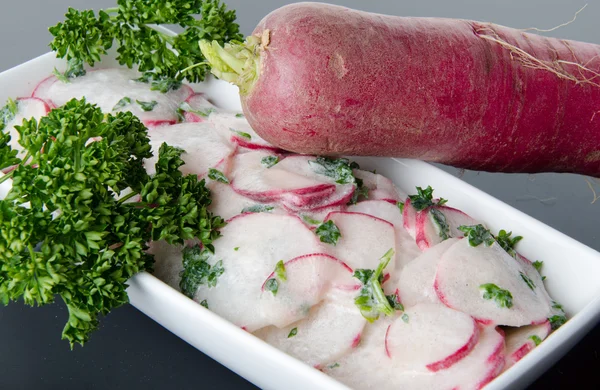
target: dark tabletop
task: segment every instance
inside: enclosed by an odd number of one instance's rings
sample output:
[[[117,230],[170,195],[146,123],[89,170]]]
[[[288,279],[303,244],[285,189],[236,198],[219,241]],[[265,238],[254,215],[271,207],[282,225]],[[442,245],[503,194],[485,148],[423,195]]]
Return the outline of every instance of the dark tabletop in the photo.
[[[117,309],[101,321],[100,328],[85,347],[70,351],[67,343],[59,339],[67,316],[66,309],[59,303],[39,308],[29,308],[17,302],[4,307],[0,306],[0,389],[210,389],[250,389],[254,386],[187,344],[129,305]],[[548,28],[567,22],[587,2],[588,6],[572,23],[546,35],[600,43],[600,0],[370,0],[338,0],[329,2],[375,12],[407,16],[439,16],[487,21],[519,28],[531,27]],[[593,194],[583,176],[559,174],[517,175],[461,172],[454,168],[442,168],[518,209],[595,249],[600,250],[598,222],[600,218],[600,200],[592,205]],[[95,9],[113,7],[117,0],[4,0],[0,5],[0,72],[48,51],[49,35],[46,28],[61,20],[68,6]],[[596,326],[583,340],[533,384],[529,389],[600,389],[600,326]],[[273,9],[291,2],[282,0],[228,0],[227,5],[236,10],[243,33],[250,33],[261,18]],[[600,184],[596,184],[596,191],[600,192]]]

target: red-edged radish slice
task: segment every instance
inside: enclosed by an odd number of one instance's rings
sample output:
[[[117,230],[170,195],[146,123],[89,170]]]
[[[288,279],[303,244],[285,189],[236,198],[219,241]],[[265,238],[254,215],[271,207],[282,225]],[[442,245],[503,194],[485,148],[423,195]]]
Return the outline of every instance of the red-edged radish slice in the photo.
[[[275,271],[268,275],[260,287],[262,292],[261,299],[261,310],[263,318],[271,324],[281,328],[306,317],[310,308],[320,302],[331,288],[338,288],[345,291],[355,291],[359,285],[358,281],[353,277],[353,270],[345,264],[332,256],[322,253],[315,253],[297,257],[285,262],[279,275]],[[268,290],[269,282],[276,283],[277,287],[276,292]]]
[[[550,314],[552,310],[551,306],[541,294],[536,293],[535,289],[527,281],[525,271],[518,261],[508,254],[495,242],[489,247],[483,244],[471,248],[467,239],[462,239],[447,250],[438,264],[434,286],[436,292],[441,301],[448,306],[471,315],[484,323],[511,326],[520,326],[543,322]],[[492,296],[488,299],[484,298],[483,285],[494,286],[501,290],[499,300]],[[512,305],[508,304],[503,307],[501,298],[507,296],[506,292],[510,293]]]
[[[551,326],[549,321],[536,325],[531,325],[515,328],[504,328],[506,339],[506,368],[509,368],[522,358],[533,349],[551,333]]]
[[[388,202],[384,200],[367,200],[348,207],[347,211],[352,212],[358,212],[370,215],[388,221],[394,225],[396,236],[396,245],[397,249],[396,258],[396,268],[398,271],[408,264],[422,253],[415,243],[414,239],[409,235],[404,227],[402,214],[397,205]]]
[[[416,216],[415,235],[416,243],[423,251],[441,242],[448,237],[462,237],[465,235],[458,228],[463,225],[468,226],[476,225],[480,223],[463,212],[454,208],[443,206],[433,206],[418,212]]]
[[[61,106],[73,98],[81,99],[85,97],[88,102],[96,104],[105,113],[115,113],[119,111],[130,111],[145,123],[156,123],[157,121],[174,123],[178,121],[178,109],[181,103],[187,99],[194,91],[188,86],[183,84],[176,90],[171,90],[166,93],[151,90],[151,84],[135,81],[140,76],[136,71],[120,68],[105,69],[88,71],[86,75],[70,79],[68,83],[57,80],[48,79],[42,82],[36,89],[33,96],[52,102],[56,106]],[[124,102],[121,108],[117,106],[124,98],[128,98],[129,102]],[[144,110],[144,103],[149,103]]]
[[[477,343],[479,336],[479,327],[472,317],[463,313],[446,307],[440,304],[422,303],[406,309],[403,316],[390,325],[386,333],[386,352],[392,360],[395,367],[400,370],[428,370],[434,372],[446,369],[455,364],[468,355]]]
[[[158,159],[158,151],[164,141],[170,146],[178,147],[186,151],[180,156],[185,163],[180,169],[185,174],[192,173],[202,177],[209,169],[214,167],[222,161],[233,155],[235,148],[225,140],[210,125],[199,123],[183,123],[165,127],[160,127],[153,129],[148,132],[152,149],[154,156],[144,161],[144,165],[149,174],[155,174],[155,164]]]
[[[455,238],[450,238],[424,252],[412,262],[404,267],[400,273],[398,283],[399,294],[402,303],[407,306],[412,306],[421,303],[441,303],[434,288],[434,282],[438,264],[446,250],[456,243],[459,240]]]
[[[193,122],[193,123],[206,121],[209,115],[218,109],[204,97],[204,94],[200,93],[194,93],[183,102],[179,108],[183,112],[184,118],[186,122]]]
[[[275,147],[264,140],[255,132],[244,117],[238,113],[223,111],[215,111],[209,116],[208,121],[232,142],[241,147],[252,150],[264,150],[270,152],[278,153],[283,152],[280,148]]]
[[[261,286],[265,280],[273,271],[279,260],[290,259],[304,255],[319,252],[322,247],[313,232],[298,218],[293,216],[264,213],[247,213],[232,218],[221,230],[222,236],[214,242],[215,254],[210,260],[211,266],[220,260],[225,271],[218,279],[215,287],[200,285],[194,297],[197,302],[207,300],[210,310],[231,322],[251,332],[271,324],[261,315]]]
[[[262,151],[255,151],[236,155],[234,161],[234,165],[231,175],[231,180],[234,190],[240,194],[260,202],[278,201],[284,194],[289,193],[297,195],[320,194],[324,196],[322,191],[335,191],[335,185],[323,179],[306,169],[299,172],[294,171],[296,164],[281,165],[286,159],[268,168],[261,162],[265,159],[278,156]]]
[[[408,195],[396,187],[390,179],[382,175],[367,171],[358,169],[354,169],[353,172],[355,178],[362,180],[362,184],[369,189],[368,198],[370,200],[382,200],[395,201],[395,202],[406,199]]]
[[[393,225],[388,222],[370,215],[360,213],[342,212],[333,212],[328,215],[325,221],[332,221],[338,228],[341,235],[337,241],[336,245],[326,244],[326,249],[337,258],[349,265],[353,269],[373,269],[377,268],[380,258],[390,249],[396,250],[395,233]],[[393,257],[386,268],[385,273],[392,273],[395,268],[395,260]]]
[[[215,215],[221,216],[223,219],[227,220],[241,213],[245,209],[252,207],[262,206],[267,208],[269,210],[264,210],[271,212],[278,206],[275,205],[261,204],[251,199],[238,194],[231,187],[231,185],[212,180],[207,180],[206,186],[210,189],[212,202],[207,208]]]
[[[21,125],[24,119],[30,120],[31,118],[38,120],[42,117],[47,115],[51,108],[47,103],[40,99],[32,97],[33,98],[19,98],[16,100],[17,108],[17,112],[13,119],[7,122],[2,132],[9,132],[11,137],[9,144],[13,150],[17,150],[18,152],[17,157],[23,158],[27,152],[24,152],[23,148],[19,143],[20,136],[15,127],[17,125]],[[7,169],[4,171],[8,171],[11,169]]]
[[[361,337],[366,321],[357,308],[353,301],[354,294],[337,291],[335,299],[328,298],[312,308],[306,318],[282,328],[271,326],[258,331],[255,335],[279,349],[314,367],[321,368],[328,362],[339,359],[346,355],[360,343]]]

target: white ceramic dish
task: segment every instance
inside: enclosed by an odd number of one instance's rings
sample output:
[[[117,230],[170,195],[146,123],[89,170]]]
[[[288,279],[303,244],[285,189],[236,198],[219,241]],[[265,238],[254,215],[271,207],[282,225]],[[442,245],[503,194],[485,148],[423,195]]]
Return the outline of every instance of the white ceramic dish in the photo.
[[[526,238],[518,245],[521,253],[531,259],[544,261],[543,273],[547,276],[546,286],[551,296],[563,305],[570,320],[519,362],[488,385],[485,390],[525,388],[577,343],[600,320],[600,284],[597,277],[600,273],[600,253],[574,240],[443,171],[427,163],[411,160],[371,158],[354,159],[366,168],[374,170],[390,178],[401,188],[410,193],[416,186],[431,185],[439,196],[449,199],[451,205],[465,211],[475,218],[486,222],[492,230],[507,229]],[[283,353],[210,312],[149,274],[143,273],[132,278],[128,291],[131,302],[135,307],[190,344],[260,387],[266,389],[285,389],[289,390],[322,389],[332,390],[348,388],[320,372]],[[8,97],[29,96],[37,83],[50,74],[54,67],[63,68],[64,62],[55,58],[53,53],[49,53],[0,74],[0,102],[4,102]],[[240,110],[240,105],[236,87],[211,79],[195,88],[205,92],[214,103],[220,107]],[[113,59],[107,59],[99,66],[108,67],[117,65]]]

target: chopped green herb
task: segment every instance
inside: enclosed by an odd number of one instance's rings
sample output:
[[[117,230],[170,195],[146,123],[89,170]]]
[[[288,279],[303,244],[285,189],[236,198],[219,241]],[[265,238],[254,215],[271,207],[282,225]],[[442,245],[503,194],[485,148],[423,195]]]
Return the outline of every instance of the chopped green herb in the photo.
[[[522,272],[520,272],[520,275],[522,279],[528,286],[532,291],[535,290],[536,287],[532,280],[527,275]]]
[[[538,346],[540,345],[542,341],[539,336],[535,335],[533,335],[529,337],[534,343],[537,347]]]
[[[409,317],[408,314],[404,313],[401,317],[402,320],[406,323],[410,322],[409,321]]]
[[[290,338],[296,336],[298,332],[297,327],[293,327],[295,328],[291,329],[287,337],[288,338]]]
[[[274,278],[271,278],[270,280],[269,278],[265,284],[265,288],[266,290],[271,292],[275,297],[277,293],[279,285],[278,281]]]
[[[266,156],[261,159],[261,164],[267,168],[270,168],[279,162],[279,157],[275,156]]]
[[[2,131],[8,123],[14,119],[18,111],[18,101],[9,98],[6,105],[0,109],[0,131]]]
[[[301,215],[302,219],[307,223],[313,225],[317,225],[321,224],[321,221],[316,220],[306,215]]]
[[[555,315],[547,319],[550,321],[551,329],[555,330],[566,323],[567,319],[565,315]]]
[[[340,364],[336,362],[328,366],[329,369],[332,369],[340,367]]]
[[[236,129],[230,128],[230,132],[231,131],[240,136],[249,140],[251,140],[251,135],[245,132],[234,130]]]
[[[462,225],[457,228],[463,232],[468,239],[469,246],[475,247],[483,243],[488,247],[492,245],[495,241],[493,236],[489,230],[484,227],[480,224],[477,225],[469,226]]]
[[[417,193],[416,195],[409,195],[409,199],[411,200],[411,204],[417,211],[421,211],[429,207],[436,205],[440,206],[446,203],[448,200],[441,198],[434,203],[433,196],[433,190],[430,185],[424,190],[420,187],[416,187]]]
[[[274,206],[258,204],[257,205],[249,206],[242,209],[241,213],[253,213],[268,212],[274,209]]]
[[[516,236],[511,238],[512,232],[507,232],[504,230],[500,230],[498,235],[494,237],[497,243],[508,253],[513,257],[516,257],[517,253],[514,249],[516,245],[523,237],[521,236]]]
[[[483,293],[483,298],[487,300],[494,300],[498,307],[505,308],[509,308],[513,306],[512,298],[512,294],[507,290],[501,288],[496,285],[491,283],[487,283],[479,286],[480,289]]]
[[[341,234],[338,228],[333,221],[329,220],[329,221],[323,223],[318,226],[315,232],[320,239],[320,241],[326,243],[331,244],[335,246],[338,240],[341,236]]]
[[[216,169],[212,168],[209,169],[208,177],[212,180],[227,184],[231,183],[230,182],[224,174],[220,171]]]
[[[183,293],[191,299],[200,285],[205,284],[209,287],[216,287],[218,277],[225,273],[221,259],[212,266],[208,263],[213,255],[207,248],[202,248],[198,245],[184,248],[182,252],[183,258],[183,269],[180,274],[181,279],[179,285]]]
[[[279,279],[283,281],[287,281],[287,276],[285,266],[283,260],[280,260],[276,265],[275,270],[275,274]]]
[[[215,109],[210,107],[205,109],[205,110],[198,109],[194,109],[186,102],[182,102],[178,108],[178,112],[189,112],[198,115],[202,117],[207,117],[213,112],[215,112]]]
[[[239,249],[239,247],[235,247],[234,250],[234,251],[238,251]]]
[[[363,315],[369,322],[373,322],[379,318],[382,313],[387,316],[394,314],[394,308],[390,303],[387,296],[383,292],[381,285],[383,278],[383,271],[390,261],[394,253],[393,249],[389,249],[381,259],[378,268],[374,270],[356,269],[353,276],[357,278],[363,285],[358,296],[355,299],[355,303]]]
[[[115,111],[124,107],[130,104],[131,104],[131,99],[128,97],[123,97],[123,98],[119,100],[113,108],[112,111]]]
[[[543,261],[537,261],[537,260],[532,263],[532,264],[535,269],[540,273],[543,265]]]
[[[447,222],[445,215],[440,211],[432,206],[429,211],[435,223],[438,228],[438,234],[441,239],[444,240],[448,239],[450,236],[450,228]]]
[[[562,311],[564,314],[564,311],[563,306],[558,303],[554,301],[552,301],[552,308],[554,308],[554,309]]]
[[[233,40],[244,40],[239,31],[239,26],[234,23],[236,16],[234,11],[227,10],[226,6],[217,0],[178,0],[158,1],[136,0],[118,0],[118,7],[107,9],[96,14],[93,10],[79,11],[69,7],[64,21],[49,29],[54,38],[50,46],[57,53],[57,57],[87,63],[92,66],[113,46],[117,49],[117,62],[131,68],[136,67],[163,90],[170,87],[171,81],[160,84],[159,80],[187,80],[191,82],[203,81],[209,69],[198,43],[202,38],[211,41],[215,40],[221,44]],[[157,29],[156,25],[178,25],[185,30],[174,37]]]
[[[404,207],[405,203],[400,201],[397,202],[397,206],[399,209],[401,214],[403,214]]]
[[[209,309],[208,303],[206,299],[205,299],[201,301],[200,304],[202,306],[206,308],[207,309]]]
[[[234,116],[237,118],[244,118],[244,114],[240,113],[238,113]]]
[[[393,309],[399,311],[404,311],[404,307],[400,302],[399,297],[397,293],[389,295],[386,295],[388,302]]]
[[[316,160],[310,160],[309,163],[315,172],[334,179],[337,184],[350,184],[355,183],[355,177],[354,177],[350,161],[344,158],[337,159],[333,159],[325,157],[317,157]]]
[[[176,79],[167,77],[165,78],[160,78],[156,79],[154,73],[145,72],[142,76],[134,81],[152,84],[150,90],[157,90],[163,93],[167,93],[171,90],[178,90],[182,85],[181,81]]]
[[[362,197],[368,200],[369,188],[363,185],[363,180],[358,178],[355,178],[356,186],[350,201],[347,203],[350,205],[356,204],[358,201],[360,197]]]
[[[136,101],[142,110],[146,112],[152,111],[158,103],[157,101],[146,102],[137,100]]]

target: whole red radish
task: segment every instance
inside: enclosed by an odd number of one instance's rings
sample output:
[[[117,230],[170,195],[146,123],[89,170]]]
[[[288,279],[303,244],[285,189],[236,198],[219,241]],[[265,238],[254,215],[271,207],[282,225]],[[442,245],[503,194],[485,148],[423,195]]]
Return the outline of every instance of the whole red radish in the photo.
[[[572,172],[600,177],[600,45],[549,38],[493,24],[463,20],[386,16],[320,3],[297,3],[277,9],[265,17],[244,44],[226,44],[225,48],[203,40],[201,47],[216,76],[239,85],[244,114],[256,132],[270,143],[293,152],[324,155],[369,155],[414,158],[478,170],[513,172]]]

